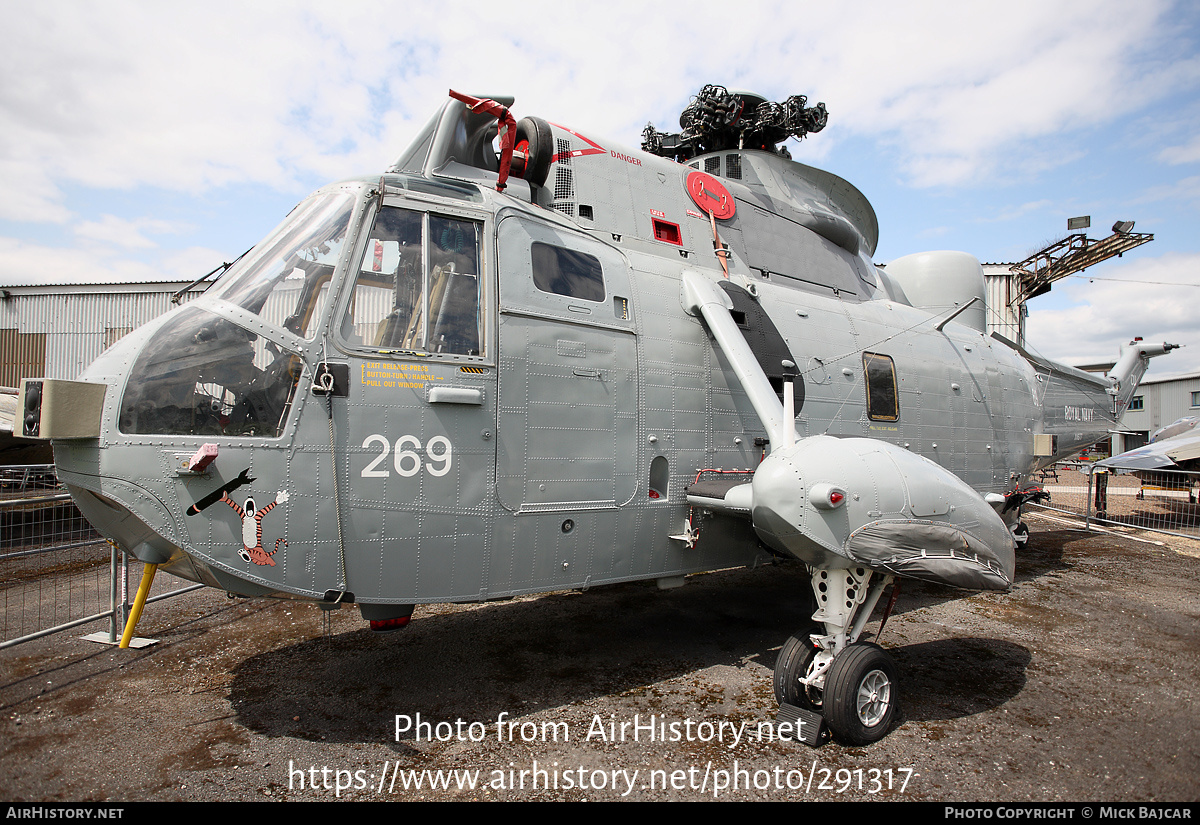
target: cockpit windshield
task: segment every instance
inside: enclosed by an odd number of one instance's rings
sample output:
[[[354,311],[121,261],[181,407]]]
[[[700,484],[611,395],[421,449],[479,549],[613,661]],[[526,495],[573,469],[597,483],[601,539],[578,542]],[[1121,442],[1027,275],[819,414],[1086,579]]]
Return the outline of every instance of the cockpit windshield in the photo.
[[[131,369],[122,400],[119,421],[120,432],[130,434],[274,437],[281,436],[303,366],[300,356],[220,316],[194,305],[183,309],[147,341]]]
[[[351,193],[340,191],[315,195],[297,207],[271,236],[253,253],[237,264],[208,294],[257,314],[266,322],[311,340],[316,335],[319,319],[325,306],[333,274],[347,237],[355,199]]]

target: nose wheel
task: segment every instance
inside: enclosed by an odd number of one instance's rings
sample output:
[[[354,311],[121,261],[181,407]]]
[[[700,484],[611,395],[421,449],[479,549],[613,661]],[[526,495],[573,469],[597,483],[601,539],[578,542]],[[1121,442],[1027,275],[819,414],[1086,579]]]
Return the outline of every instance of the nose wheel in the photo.
[[[882,739],[890,730],[898,709],[897,671],[891,656],[876,644],[858,643],[847,646],[829,664],[821,687],[806,685],[803,680],[812,676],[819,651],[805,633],[789,638],[780,651],[774,673],[775,695],[781,706],[788,705],[821,714],[826,725],[838,741],[847,745],[867,745]]]

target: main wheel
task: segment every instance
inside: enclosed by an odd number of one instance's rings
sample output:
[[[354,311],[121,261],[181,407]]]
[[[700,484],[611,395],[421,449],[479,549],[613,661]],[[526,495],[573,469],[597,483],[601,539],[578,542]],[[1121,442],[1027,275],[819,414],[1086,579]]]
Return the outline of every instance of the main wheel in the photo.
[[[888,731],[895,717],[898,706],[897,673],[893,659],[878,644],[858,643],[845,648],[834,660],[826,673],[824,693],[824,717],[835,738],[848,745],[864,745],[880,740]]]
[[[1029,539],[1029,527],[1023,522],[1018,522],[1013,528],[1012,533],[1016,549],[1021,549],[1027,546]]]
[[[809,635],[821,629],[814,625],[805,631],[801,631],[789,638],[782,647],[777,658],[774,671],[774,688],[777,701],[781,704],[788,704],[817,712],[821,712],[822,702],[821,690],[804,685],[800,680],[806,677],[811,669],[818,648],[813,645]]]

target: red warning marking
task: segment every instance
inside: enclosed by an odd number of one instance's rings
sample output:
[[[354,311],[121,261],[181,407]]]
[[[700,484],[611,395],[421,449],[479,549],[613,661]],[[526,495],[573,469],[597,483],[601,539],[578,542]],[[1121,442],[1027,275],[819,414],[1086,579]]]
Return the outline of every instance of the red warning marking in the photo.
[[[551,123],[551,125],[563,130],[586,142],[592,148],[572,150],[568,153],[556,153],[552,158],[552,162],[556,162],[568,157],[577,157],[596,154],[604,154],[608,151],[587,137],[571,129],[558,124]]]
[[[712,214],[716,219],[725,220],[731,218],[735,213],[735,206],[734,199],[720,181],[708,174],[694,169],[686,178],[686,187],[690,196],[700,209],[706,213]]]

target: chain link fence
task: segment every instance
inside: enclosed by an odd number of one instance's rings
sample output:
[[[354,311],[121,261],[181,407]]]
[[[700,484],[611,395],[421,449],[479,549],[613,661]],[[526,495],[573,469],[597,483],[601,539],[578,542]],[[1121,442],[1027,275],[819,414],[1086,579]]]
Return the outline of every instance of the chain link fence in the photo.
[[[1087,525],[1093,523],[1126,526],[1194,539],[1200,538],[1200,505],[1197,500],[1200,487],[1200,473],[1171,470],[1139,471],[1135,473],[1111,473],[1107,469],[1076,463],[1056,465],[1042,473],[1041,482],[1051,497],[1049,502],[1032,507],[1059,511],[1082,518]]]

